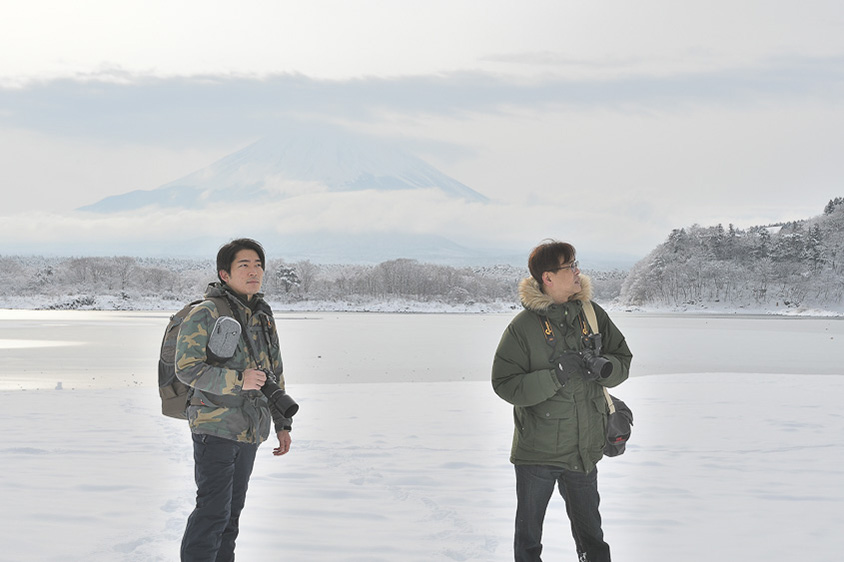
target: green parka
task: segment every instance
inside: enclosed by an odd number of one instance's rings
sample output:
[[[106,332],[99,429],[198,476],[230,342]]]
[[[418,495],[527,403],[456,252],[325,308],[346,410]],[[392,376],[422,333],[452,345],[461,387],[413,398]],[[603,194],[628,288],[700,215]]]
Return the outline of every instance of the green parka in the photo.
[[[284,388],[283,368],[278,337],[271,310],[259,293],[247,303],[220,283],[210,283],[206,292],[206,298],[226,298],[233,313],[239,316],[246,333],[242,334],[234,355],[221,364],[208,356],[206,349],[210,333],[221,314],[212,300],[207,300],[195,306],[180,327],[176,348],[176,377],[195,390],[188,409],[188,418],[192,432],[212,435],[241,442],[262,443],[269,435],[271,417],[274,421],[276,432],[290,427],[292,421],[271,410],[265,396],[258,390],[242,391],[242,372],[247,369],[267,369],[274,373],[280,387]],[[253,357],[246,344],[245,337],[251,338],[257,358]]]
[[[602,457],[606,431],[607,408],[602,386],[613,387],[627,379],[632,356],[624,337],[601,307],[593,303],[603,343],[603,356],[613,364],[612,374],[607,378],[591,383],[575,373],[563,387],[558,380],[552,361],[567,350],[578,351],[584,349],[582,327],[584,322],[583,301],[592,299],[591,279],[581,274],[581,290],[566,303],[557,304],[541,290],[534,278],[525,278],[519,285],[520,300],[525,309],[514,318],[502,336],[494,358],[492,373],[492,385],[498,396],[513,405],[515,428],[510,461],[515,464],[537,464],[557,466],[586,473],[591,472]],[[543,315],[550,321],[554,334],[553,346],[546,341],[542,321]]]

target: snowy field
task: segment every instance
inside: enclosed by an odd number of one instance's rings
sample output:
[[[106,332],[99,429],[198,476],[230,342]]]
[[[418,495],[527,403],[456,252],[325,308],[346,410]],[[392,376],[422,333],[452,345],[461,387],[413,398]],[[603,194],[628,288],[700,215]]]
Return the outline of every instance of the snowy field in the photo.
[[[344,561],[511,561],[515,479],[508,458],[512,429],[510,407],[495,396],[487,380],[491,353],[510,315],[377,315],[291,316],[279,321],[291,394],[300,402],[291,454],[276,459],[267,445],[259,451],[238,543],[239,560]],[[838,408],[844,388],[841,320],[725,319],[670,317],[625,317],[615,315],[634,352],[633,377],[614,392],[634,408],[634,436],[625,455],[599,463],[604,528],[615,559],[623,562],[840,560],[844,549],[844,417]],[[2,509],[0,561],[173,561],[194,494],[189,432],[183,423],[160,416],[149,355],[157,350],[162,314],[0,312],[0,381],[8,381],[2,389],[0,479]],[[545,561],[576,559],[561,498],[553,498],[545,523]],[[703,349],[693,360],[682,362],[677,355]],[[393,333],[392,346],[374,343]]]

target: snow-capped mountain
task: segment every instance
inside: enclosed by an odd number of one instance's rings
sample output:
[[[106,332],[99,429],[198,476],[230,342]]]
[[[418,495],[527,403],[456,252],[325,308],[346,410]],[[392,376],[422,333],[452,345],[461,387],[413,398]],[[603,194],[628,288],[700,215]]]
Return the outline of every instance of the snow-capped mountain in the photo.
[[[205,168],[152,190],[139,190],[108,197],[78,210],[105,213],[128,211],[146,207],[200,209],[216,203],[239,203],[258,204],[307,194],[369,190],[384,191],[435,189],[450,197],[477,202],[487,202],[486,197],[391,143],[325,126],[314,125],[293,127],[268,136],[241,150],[227,156]]]
[[[497,263],[503,259],[499,251],[481,250],[445,231],[453,216],[465,216],[490,203],[487,197],[443,173],[394,143],[325,125],[311,124],[288,126],[189,175],[155,188],[114,195],[77,210],[79,218],[98,225],[83,246],[90,252],[141,255],[211,255],[222,240],[248,233],[291,259],[307,259],[326,263],[375,262],[397,258],[410,258],[443,263]],[[144,230],[144,236],[117,234],[131,223]],[[76,244],[76,239],[54,243],[54,247],[64,242]]]

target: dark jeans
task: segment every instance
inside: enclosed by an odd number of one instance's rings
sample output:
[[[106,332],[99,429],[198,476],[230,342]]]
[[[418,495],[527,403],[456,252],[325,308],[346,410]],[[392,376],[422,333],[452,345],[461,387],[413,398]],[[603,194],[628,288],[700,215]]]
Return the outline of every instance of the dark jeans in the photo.
[[[181,562],[233,562],[235,542],[239,529],[239,516],[244,506],[247,489],[258,445],[238,442],[214,436],[193,434],[195,469],[195,477],[197,488],[196,507],[188,519],[181,547]]]
[[[608,544],[604,542],[599,511],[600,498],[597,487],[597,468],[588,474],[545,465],[515,465],[517,496],[517,506],[514,548],[516,562],[541,562],[543,524],[547,507],[556,484],[565,503],[579,560],[591,562],[610,562],[610,552]]]

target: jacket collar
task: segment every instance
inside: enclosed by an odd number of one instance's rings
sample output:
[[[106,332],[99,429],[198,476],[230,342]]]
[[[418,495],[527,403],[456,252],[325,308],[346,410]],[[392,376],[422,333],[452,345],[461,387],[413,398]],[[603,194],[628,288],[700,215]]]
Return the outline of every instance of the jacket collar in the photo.
[[[527,277],[520,282],[519,287],[519,293],[521,304],[527,309],[542,315],[547,315],[550,308],[555,305],[554,301],[549,296],[542,292],[538,283],[531,277]],[[587,275],[580,274],[581,286],[581,290],[570,298],[569,303],[577,301],[587,301],[591,299],[593,293],[592,290],[591,280]]]
[[[230,289],[226,284],[218,282],[213,282],[208,284],[205,295],[206,298],[213,297],[227,297],[232,303],[236,303],[242,307],[256,312],[262,310],[266,312],[269,308],[265,303],[263,297],[263,293],[257,293],[248,301]]]

